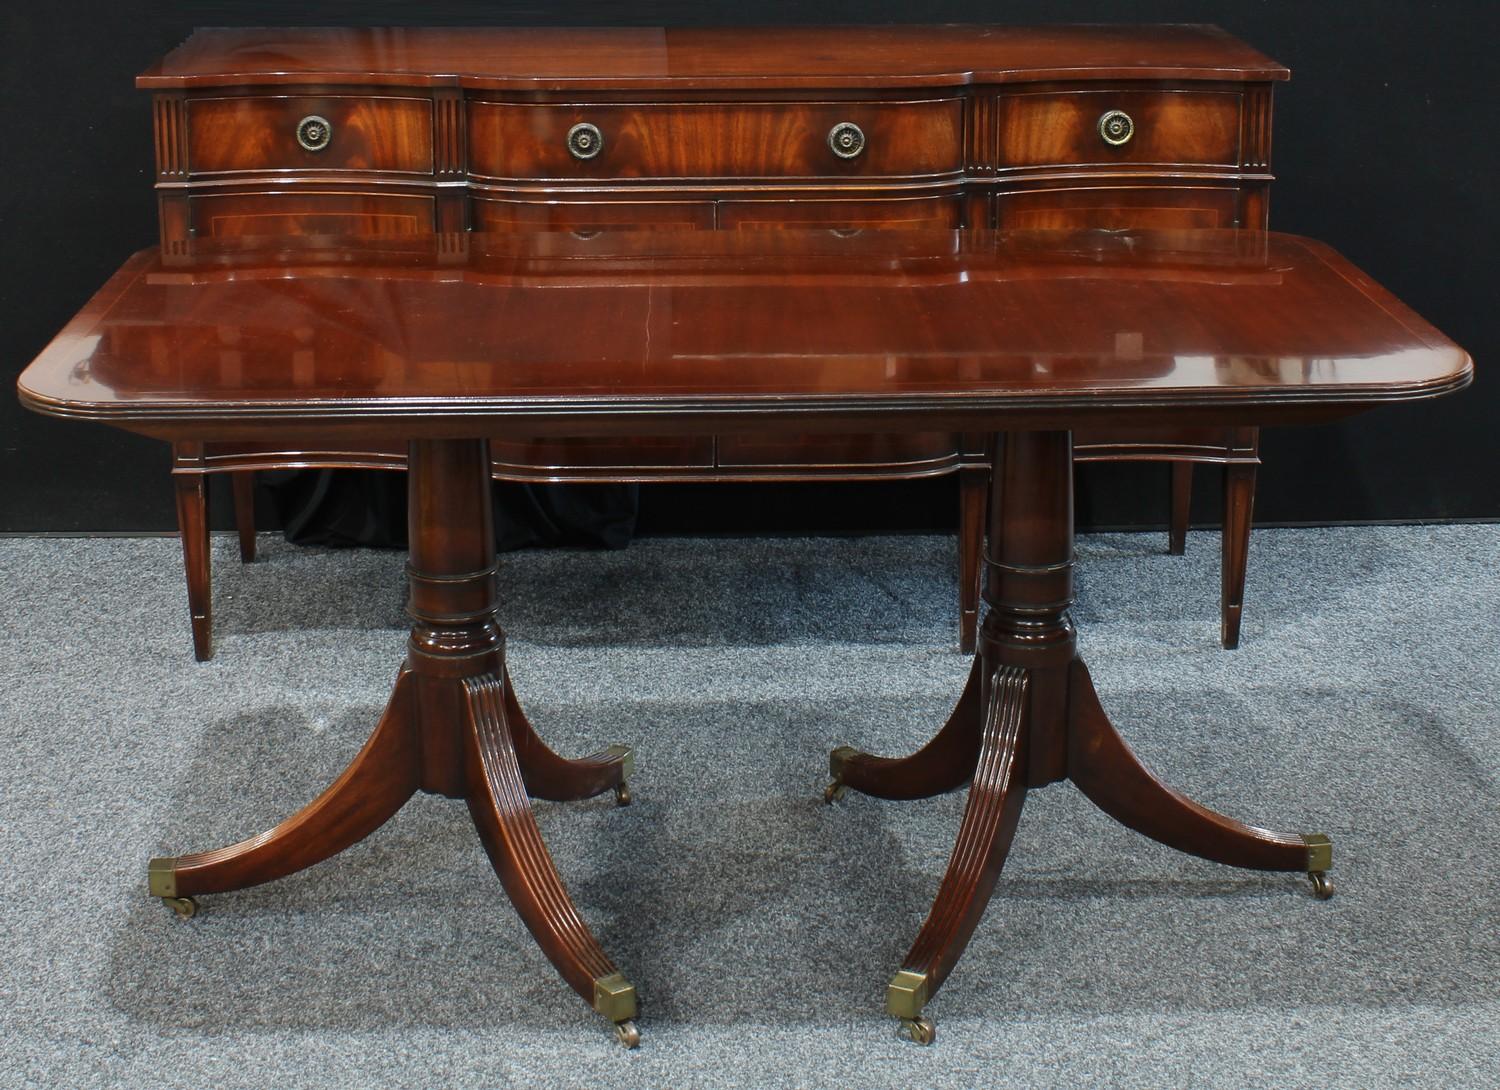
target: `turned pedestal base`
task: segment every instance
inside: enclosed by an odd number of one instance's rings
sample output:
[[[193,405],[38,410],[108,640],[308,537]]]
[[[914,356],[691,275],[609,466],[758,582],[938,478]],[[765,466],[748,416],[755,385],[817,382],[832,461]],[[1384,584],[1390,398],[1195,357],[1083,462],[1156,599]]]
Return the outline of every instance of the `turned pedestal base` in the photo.
[[[521,709],[506,671],[503,636],[495,619],[495,573],[488,449],[484,441],[414,441],[410,454],[410,613],[413,623],[406,662],[375,731],[345,772],[313,803],[267,832],[223,849],[150,861],[149,892],[166,900],[183,916],[196,912],[196,895],[246,888],[292,874],[343,851],[387,822],[418,790],[463,799],[503,887],[531,934],[567,983],[612,1023],[627,1048],[638,1043],[636,994],[579,916],[544,845],[528,799],[578,800],[613,790],[620,805],[629,802],[630,749],[618,745],[577,761],[560,757],[540,739]]]
[[[1067,432],[1020,432],[996,437],[1002,452],[992,484],[984,598],[988,608],[967,685],[947,723],[928,744],[907,758],[882,758],[841,747],[830,755],[832,782],[824,796],[831,802],[850,789],[886,799],[919,799],[969,786],[969,795],[954,849],[931,911],[887,990],[887,1009],[919,1043],[931,1043],[936,1031],[922,1011],[956,965],[990,900],[1020,818],[1027,790],[1068,778],[1112,818],[1173,848],[1235,867],[1308,872],[1318,897],[1331,896],[1331,844],[1326,836],[1277,833],[1246,825],[1204,808],[1162,783],[1135,756],[1104,713],[1084,663],[1077,657],[1071,621],[1073,547],[1071,441]]]

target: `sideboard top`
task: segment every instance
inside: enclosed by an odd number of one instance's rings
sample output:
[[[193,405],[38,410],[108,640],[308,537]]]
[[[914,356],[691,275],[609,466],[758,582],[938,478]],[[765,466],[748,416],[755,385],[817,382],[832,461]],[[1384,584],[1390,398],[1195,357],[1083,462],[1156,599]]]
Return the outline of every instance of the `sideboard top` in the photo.
[[[139,88],[172,89],[231,84],[298,84],[439,85],[538,91],[640,88],[692,89],[917,87],[1073,79],[1283,80],[1288,70],[1217,27],[1204,25],[1076,25],[1021,28],[965,25],[883,26],[826,27],[652,28],[215,28],[195,30],[187,40],[137,78]]]

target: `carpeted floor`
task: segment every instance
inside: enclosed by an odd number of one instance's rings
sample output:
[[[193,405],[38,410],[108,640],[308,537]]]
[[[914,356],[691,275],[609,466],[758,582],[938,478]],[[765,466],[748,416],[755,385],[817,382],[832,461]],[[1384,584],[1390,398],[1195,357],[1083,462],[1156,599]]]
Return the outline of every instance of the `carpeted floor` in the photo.
[[[534,722],[563,753],[623,740],[636,746],[635,806],[538,804],[539,822],[582,912],[642,995],[642,1048],[629,1054],[555,977],[508,906],[459,803],[421,796],[382,831],[339,858],[276,884],[207,898],[197,919],[182,922],[144,893],[148,856],[218,846],[268,826],[313,796],[346,763],[377,717],[403,650],[402,554],[306,552],[263,537],[263,560],[241,568],[228,538],[215,539],[218,658],[192,662],[176,540],[0,540],[0,577],[8,596],[0,655],[0,852],[6,867],[0,923],[0,1087],[842,1087],[1497,1087],[1500,1071],[1500,526],[1256,531],[1242,650],[1217,650],[1217,535],[1192,534],[1187,558],[1165,557],[1161,535],[1094,536],[1080,542],[1079,638],[1107,707],[1132,744],[1169,780],[1204,802],[1252,822],[1335,837],[1338,897],[1318,903],[1301,877],[1240,872],[1176,854],[1111,823],[1068,785],[1033,793],[997,894],[961,966],[930,1008],[940,1035],[932,1049],[896,1040],[882,991],[928,907],[956,830],[962,795],[921,803],[821,802],[828,748],[844,742],[895,754],[919,744],[944,717],[968,667],[955,650],[954,544],[946,538],[644,541],[619,554],[527,553],[502,559],[513,678]]]

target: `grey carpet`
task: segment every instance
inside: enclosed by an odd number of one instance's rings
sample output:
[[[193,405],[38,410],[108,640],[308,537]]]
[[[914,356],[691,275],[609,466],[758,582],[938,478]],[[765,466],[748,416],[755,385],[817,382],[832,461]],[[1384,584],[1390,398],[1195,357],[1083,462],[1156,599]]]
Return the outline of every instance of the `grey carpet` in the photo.
[[[622,553],[526,553],[502,561],[513,675],[534,722],[563,753],[623,740],[638,748],[635,806],[539,804],[539,822],[582,912],[643,996],[643,1048],[627,1054],[551,971],[505,901],[459,803],[422,796],[366,843],[298,877],[213,898],[187,923],[144,895],[144,861],[153,854],[218,846],[269,825],[310,798],[348,761],[377,716],[402,652],[402,555],[303,551],[263,537],[263,560],[241,568],[228,538],[215,539],[218,659],[192,663],[175,540],[0,540],[4,643],[0,650],[0,852],[7,865],[0,922],[0,1086],[65,1087],[1233,1087],[1500,1086],[1500,527],[1256,531],[1242,650],[1217,650],[1217,535],[1193,534],[1186,559],[1163,556],[1160,535],[1093,536],[1080,542],[1079,641],[1114,720],[1150,763],[1196,798],[1246,820],[1335,837],[1338,897],[1321,904],[1299,877],[1241,872],[1179,855],[1112,824],[1068,785],[1033,793],[996,897],[960,968],[930,1008],[940,1032],[933,1049],[897,1041],[881,1009],[883,988],[928,908],[957,826],[962,796],[902,805],[853,796],[833,809],[819,802],[828,748],[845,742],[895,754],[918,744],[944,717],[967,669],[954,647],[954,545],[945,538],[641,542]]]

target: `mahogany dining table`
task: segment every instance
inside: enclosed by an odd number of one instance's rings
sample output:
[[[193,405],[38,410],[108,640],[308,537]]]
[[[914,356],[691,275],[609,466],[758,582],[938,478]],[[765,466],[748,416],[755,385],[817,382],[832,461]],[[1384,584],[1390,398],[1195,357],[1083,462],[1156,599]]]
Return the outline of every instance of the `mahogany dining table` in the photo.
[[[834,748],[829,801],[849,790],[908,800],[969,787],[956,844],[931,911],[887,989],[887,1010],[915,1041],[931,1043],[935,1030],[923,1011],[959,959],[992,894],[1029,789],[1068,779],[1114,819],[1178,850],[1234,866],[1310,874],[1315,894],[1331,895],[1329,839],[1251,827],[1201,806],[1157,780],[1113,728],[1074,644],[1072,429],[1100,425],[1304,425],[1460,390],[1473,376],[1467,354],[1327,246],[1303,238],[1249,231],[1018,233],[965,231],[453,235],[199,243],[132,256],[19,378],[20,399],[41,414],[100,422],[172,442],[228,440],[347,444],[409,442],[409,644],[386,710],[353,763],[320,797],[273,829],[228,847],[149,862],[149,891],[191,916],[198,896],[276,880],[334,855],[381,827],[418,790],[463,799],[511,903],[564,980],[636,1045],[637,995],[577,912],[540,836],[529,799],[576,800],[611,791],[626,804],[632,751],[619,745],[573,760],[549,750],[528,720],[507,675],[491,521],[490,438],[953,430],[989,433],[993,446],[982,632],[967,683],[947,723],[917,752],[897,759]]]

